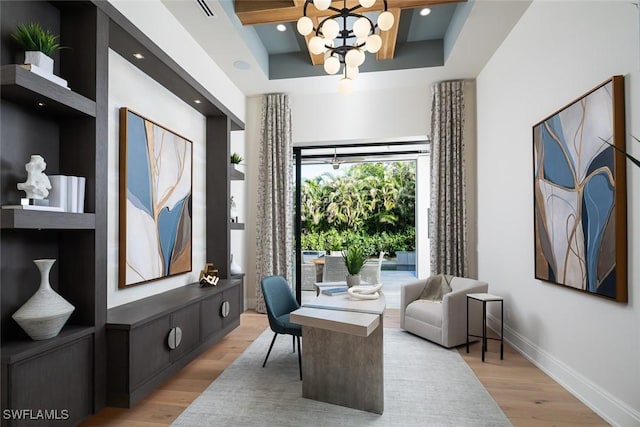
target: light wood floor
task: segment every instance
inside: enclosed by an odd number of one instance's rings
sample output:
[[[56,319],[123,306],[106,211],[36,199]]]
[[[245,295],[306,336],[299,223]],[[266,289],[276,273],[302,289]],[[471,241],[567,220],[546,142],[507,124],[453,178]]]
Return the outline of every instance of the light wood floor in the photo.
[[[472,344],[469,355],[462,346],[459,352],[512,423],[516,426],[607,426],[608,424],[545,374],[505,343],[504,361],[499,359],[499,342],[490,342],[484,363],[480,362],[480,343]],[[81,426],[108,426],[147,427],[168,425],[230,364],[269,326],[266,316],[252,311],[247,311],[241,315],[241,326],[235,330],[167,381],[163,385],[132,409],[106,408],[84,422]],[[386,310],[384,322],[385,328],[399,328],[399,310]]]

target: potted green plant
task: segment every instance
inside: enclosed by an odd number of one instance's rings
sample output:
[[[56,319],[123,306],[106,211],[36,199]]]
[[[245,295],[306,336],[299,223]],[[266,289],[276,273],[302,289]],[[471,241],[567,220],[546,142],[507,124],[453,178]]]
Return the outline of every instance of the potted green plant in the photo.
[[[367,257],[362,248],[355,246],[349,248],[342,253],[343,258],[348,274],[346,277],[347,286],[350,287],[360,285],[360,272],[363,266],[367,262]]]
[[[241,163],[243,159],[239,154],[234,152],[230,157],[230,161],[232,165],[237,165]]]
[[[24,24],[18,24],[15,31],[10,35],[25,51],[25,58],[24,63],[38,66],[48,73],[53,74],[53,59],[51,55],[62,47],[58,43],[59,36],[53,34],[48,30],[43,29],[39,23],[35,22],[31,22]]]

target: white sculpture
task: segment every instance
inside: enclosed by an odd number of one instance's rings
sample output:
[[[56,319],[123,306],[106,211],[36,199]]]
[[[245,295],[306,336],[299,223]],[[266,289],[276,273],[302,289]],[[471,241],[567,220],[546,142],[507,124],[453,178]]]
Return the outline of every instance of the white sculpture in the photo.
[[[17,183],[17,189],[20,190],[25,191],[27,199],[44,199],[48,196],[51,185],[49,179],[43,171],[46,169],[46,164],[42,156],[38,155],[31,155],[31,159],[25,166],[27,173],[27,180],[23,183]]]
[[[381,296],[378,291],[382,288],[382,283],[374,286],[353,286],[348,289],[348,293],[350,297],[356,299],[371,300],[377,299]]]

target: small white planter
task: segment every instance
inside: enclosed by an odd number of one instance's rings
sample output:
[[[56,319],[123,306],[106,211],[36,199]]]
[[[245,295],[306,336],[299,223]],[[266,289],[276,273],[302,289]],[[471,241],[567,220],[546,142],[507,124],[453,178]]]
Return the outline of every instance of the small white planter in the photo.
[[[53,74],[54,60],[50,57],[39,51],[26,51],[24,63],[34,65],[40,67],[44,71],[48,73]]]

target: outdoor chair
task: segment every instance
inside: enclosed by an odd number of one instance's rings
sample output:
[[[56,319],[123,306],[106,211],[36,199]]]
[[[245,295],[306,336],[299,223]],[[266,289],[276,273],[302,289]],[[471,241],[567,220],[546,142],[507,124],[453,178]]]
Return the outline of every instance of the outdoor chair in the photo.
[[[261,280],[261,287],[264,298],[270,329],[275,333],[262,366],[265,367],[270,354],[278,334],[283,334],[292,335],[293,341],[293,350],[295,353],[295,345],[297,340],[300,379],[302,379],[300,338],[302,334],[302,330],[300,325],[290,322],[289,317],[291,313],[300,307],[292,293],[291,288],[285,278],[281,276],[267,276]]]
[[[361,280],[367,284],[376,285],[381,283],[381,269],[382,263],[384,256],[384,251],[381,251],[377,260],[370,260],[365,263],[360,272],[361,276]]]
[[[346,282],[346,276],[348,273],[342,255],[329,255],[325,256],[322,279],[323,282]]]

